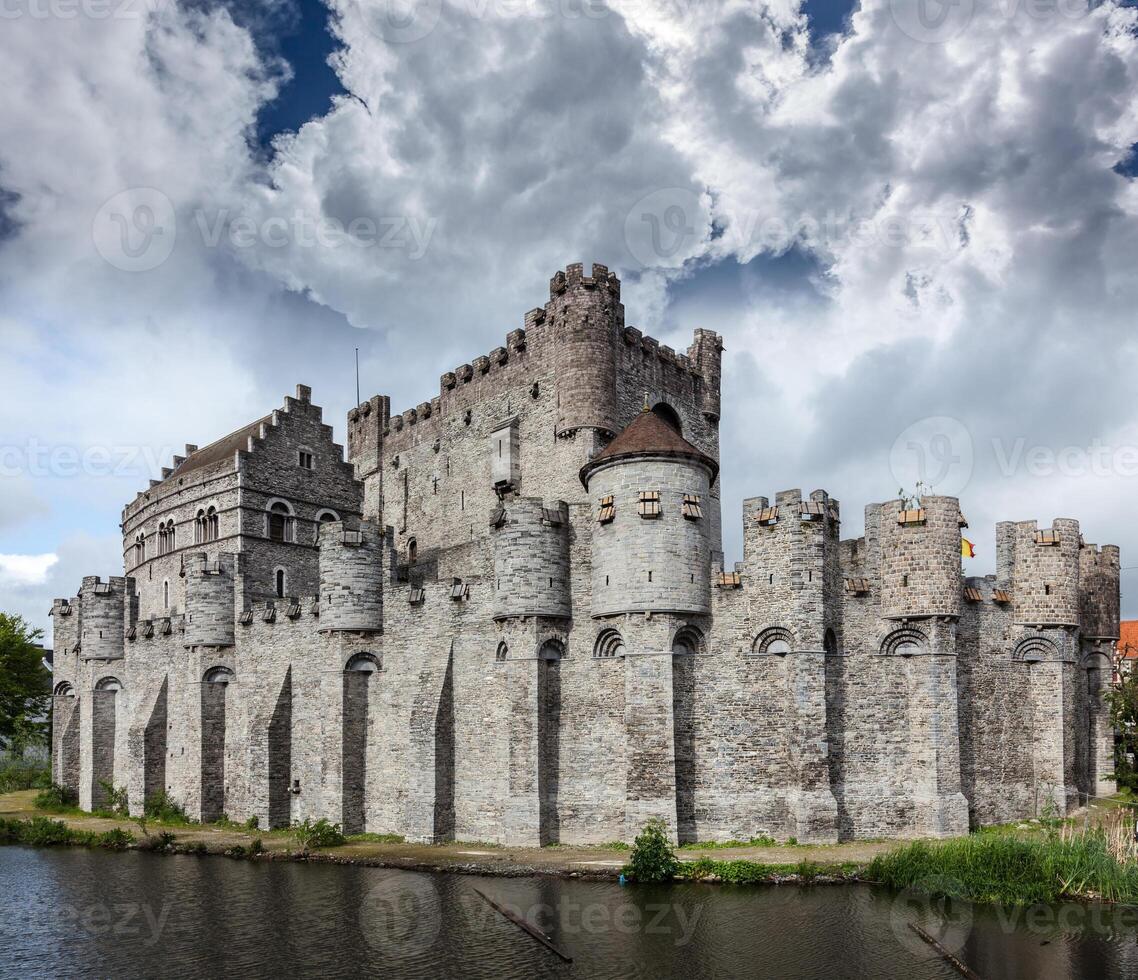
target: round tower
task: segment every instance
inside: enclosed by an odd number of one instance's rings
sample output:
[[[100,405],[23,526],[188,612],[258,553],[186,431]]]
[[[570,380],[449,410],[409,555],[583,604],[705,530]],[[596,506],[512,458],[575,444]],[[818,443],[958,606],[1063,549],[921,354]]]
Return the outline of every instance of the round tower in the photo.
[[[319,542],[320,594],[320,630],[379,631],[382,627],[382,552],[383,538],[379,528],[371,523],[362,523],[358,529],[350,529],[340,520],[321,525]]]
[[[82,657],[87,660],[96,659],[105,660],[122,658],[124,654],[124,618],[126,602],[126,578],[114,577],[103,583],[97,575],[83,578],[79,596],[80,649]]]
[[[550,300],[546,307],[545,321],[551,331],[556,354],[557,390],[557,435],[567,435],[584,428],[596,429],[611,436],[617,430],[616,353],[618,340],[624,328],[624,309],[620,299],[620,281],[605,266],[594,263],[591,276],[584,276],[582,264],[570,264],[564,272],[558,272],[550,281]]]
[[[571,611],[568,530],[568,506],[560,500],[546,505],[541,498],[510,499],[495,516],[492,529],[495,574],[494,619],[525,616],[570,617]]]
[[[1080,625],[1080,551],[1081,541],[1078,521],[1071,519],[1055,519],[1050,528],[1038,529],[1035,521],[1018,522],[1015,526],[1015,541],[1013,571],[1013,614],[1015,622],[1039,625]]]
[[[234,645],[234,573],[235,559],[233,555],[222,555],[211,561],[205,552],[186,556],[184,568],[186,609],[184,642],[185,646],[206,646],[221,647]]]
[[[882,504],[880,517],[882,614],[888,618],[940,616],[959,617],[962,603],[961,528],[963,523],[958,498],[943,496],[924,496],[917,507],[909,507],[899,499]]]
[[[711,531],[708,500],[709,489],[717,474],[717,465],[653,412],[644,411],[581,471],[581,479],[590,495],[595,523],[592,559],[592,616],[602,616],[630,612],[670,612],[687,615],[706,615],[710,608],[710,551]]]

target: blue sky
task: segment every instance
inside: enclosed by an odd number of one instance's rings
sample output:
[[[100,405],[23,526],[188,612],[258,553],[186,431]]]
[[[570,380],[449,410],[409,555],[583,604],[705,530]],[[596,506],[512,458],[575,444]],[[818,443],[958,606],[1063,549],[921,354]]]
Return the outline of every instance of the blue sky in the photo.
[[[118,571],[120,509],[186,441],[203,444],[270,410],[299,382],[310,384],[339,436],[354,396],[353,351],[359,346],[364,393],[387,392],[398,410],[432,396],[439,374],[497,345],[543,297],[550,274],[570,261],[602,261],[621,274],[629,322],[682,350],[697,326],[725,335],[723,493],[727,558],[738,559],[742,497],[823,486],[843,501],[843,533],[859,534],[863,506],[916,481],[914,444],[941,491],[960,494],[979,553],[967,571],[991,572],[995,520],[1080,517],[1087,539],[1138,553],[1138,533],[1127,520],[1138,474],[1138,416],[1132,396],[1138,241],[1138,45],[1134,7],[1110,2],[1056,12],[979,0],[951,6],[943,23],[915,17],[911,0],[836,3],[787,0],[525,0],[165,0],[124,18],[11,18],[0,38],[0,283],[0,488],[0,604],[44,625],[51,597],[73,593],[81,575]],[[679,213],[683,231],[662,251],[645,234],[645,216],[667,223]],[[1125,608],[1137,616],[1134,572],[1125,573]],[[143,215],[157,223],[157,237],[121,221]]]

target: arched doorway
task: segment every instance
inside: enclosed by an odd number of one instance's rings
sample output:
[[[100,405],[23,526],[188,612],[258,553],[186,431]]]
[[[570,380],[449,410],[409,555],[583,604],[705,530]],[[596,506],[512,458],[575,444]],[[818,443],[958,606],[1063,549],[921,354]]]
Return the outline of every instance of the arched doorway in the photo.
[[[227,689],[235,679],[234,672],[226,666],[217,666],[205,672],[201,687],[201,728],[200,771],[201,815],[202,822],[217,821],[225,811],[225,757],[227,717]]]
[[[374,653],[358,652],[350,657],[344,668],[343,685],[342,752],[342,822],[345,833],[360,833],[366,829],[366,789],[368,774],[367,734],[371,699],[374,695],[382,662]]]
[[[538,786],[539,808],[539,840],[542,845],[559,842],[560,829],[559,806],[561,702],[561,661],[564,654],[564,646],[559,640],[549,639],[542,644],[538,653]]]

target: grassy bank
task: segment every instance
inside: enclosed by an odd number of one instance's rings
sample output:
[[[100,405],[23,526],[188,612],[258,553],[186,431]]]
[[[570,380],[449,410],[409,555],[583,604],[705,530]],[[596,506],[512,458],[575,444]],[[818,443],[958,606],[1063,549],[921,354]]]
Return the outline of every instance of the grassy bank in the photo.
[[[1026,837],[1008,833],[981,833],[941,842],[915,842],[873,859],[864,873],[866,878],[900,889],[909,888],[984,902],[1017,905],[1056,902],[1067,898],[1096,899],[1138,905],[1138,855],[1131,837],[1127,813],[1099,827],[1082,830],[1067,826],[1038,837]]]

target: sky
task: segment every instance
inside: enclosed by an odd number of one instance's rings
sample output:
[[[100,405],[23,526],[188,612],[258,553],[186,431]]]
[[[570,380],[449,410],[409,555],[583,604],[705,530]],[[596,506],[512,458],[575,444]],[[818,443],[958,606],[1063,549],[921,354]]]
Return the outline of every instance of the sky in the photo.
[[[1078,517],[1087,541],[1123,546],[1123,614],[1138,617],[1138,407],[1134,395],[1138,269],[1138,10],[1126,3],[1035,0],[719,0],[7,0],[0,47],[0,607],[47,628],[51,598],[74,595],[82,575],[121,573],[120,509],[187,443],[203,445],[278,406],[298,382],[308,384],[342,443],[345,413],[355,401],[354,348],[360,348],[362,394],[389,393],[396,411],[432,397],[440,374],[498,345],[547,294],[549,276],[572,261],[605,263],[621,276],[628,323],[683,351],[698,326],[724,335],[722,483],[727,561],[741,559],[741,500],[790,488],[823,488],[842,501],[843,537],[861,533],[865,505],[923,488],[960,496],[977,556],[964,564],[968,575],[993,572],[995,521]]]

